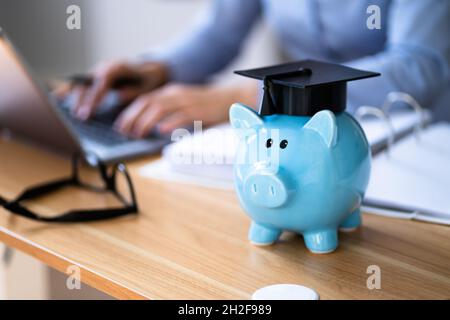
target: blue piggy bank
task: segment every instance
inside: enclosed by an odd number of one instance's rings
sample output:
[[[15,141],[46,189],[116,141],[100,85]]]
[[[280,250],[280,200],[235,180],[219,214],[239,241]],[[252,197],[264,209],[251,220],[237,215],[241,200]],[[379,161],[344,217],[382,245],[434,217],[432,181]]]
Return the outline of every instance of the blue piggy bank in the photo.
[[[233,104],[230,109],[230,122],[240,138],[234,170],[235,186],[241,205],[252,220],[249,235],[250,241],[256,245],[269,245],[275,242],[284,230],[293,231],[302,235],[306,246],[312,253],[330,253],[338,247],[338,230],[352,230],[361,225],[360,206],[370,177],[370,147],[363,131],[355,119],[346,112],[335,114],[327,110],[320,111],[312,117],[283,115],[260,116],[253,110],[241,104]]]

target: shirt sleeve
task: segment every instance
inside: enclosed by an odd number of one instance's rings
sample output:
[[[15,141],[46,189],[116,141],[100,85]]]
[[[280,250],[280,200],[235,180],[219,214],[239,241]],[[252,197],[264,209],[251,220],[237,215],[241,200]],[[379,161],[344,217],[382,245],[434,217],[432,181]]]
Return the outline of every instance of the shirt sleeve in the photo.
[[[248,34],[260,15],[260,0],[215,0],[212,4],[212,6],[198,22],[192,30],[169,46],[158,52],[146,54],[143,59],[161,61],[167,64],[169,68],[170,79],[174,81],[188,83],[198,83],[203,82],[211,75],[223,68],[237,56],[245,38]]]
[[[442,90],[449,85],[450,37],[448,33],[450,29],[450,1],[432,0],[394,0],[387,20],[387,42],[385,50],[378,54],[347,63],[351,67],[379,72],[383,75],[379,77],[350,83],[348,89],[348,98],[349,104],[348,109],[351,113],[360,105],[367,105],[380,106],[389,92],[398,91],[409,93],[424,106],[430,106]]]

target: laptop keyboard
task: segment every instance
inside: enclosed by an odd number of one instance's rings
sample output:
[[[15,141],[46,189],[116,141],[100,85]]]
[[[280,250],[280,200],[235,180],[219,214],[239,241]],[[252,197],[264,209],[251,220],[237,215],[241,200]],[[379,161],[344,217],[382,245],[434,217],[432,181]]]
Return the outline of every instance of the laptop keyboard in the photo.
[[[77,119],[72,116],[67,108],[60,108],[65,116],[65,117],[76,131],[83,138],[87,138],[104,145],[109,146],[117,145],[133,141],[133,139],[125,136],[119,133],[112,129],[112,122],[110,119],[104,120],[98,119],[94,119],[86,121],[82,121]]]

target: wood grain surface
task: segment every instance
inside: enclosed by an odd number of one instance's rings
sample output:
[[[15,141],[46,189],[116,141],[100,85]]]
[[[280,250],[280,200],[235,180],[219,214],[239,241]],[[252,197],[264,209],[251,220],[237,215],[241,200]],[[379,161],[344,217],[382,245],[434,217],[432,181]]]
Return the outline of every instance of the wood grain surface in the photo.
[[[138,216],[99,222],[67,225],[39,223],[15,216],[0,208],[0,241],[39,259],[46,264],[65,273],[70,265],[79,265],[83,282],[120,299],[249,299],[255,290],[267,285],[279,283],[301,284],[315,289],[323,299],[450,299],[450,229],[445,226],[380,217],[364,214],[363,227],[352,233],[340,233],[340,246],[336,252],[325,255],[315,255],[307,251],[300,236],[286,232],[277,244],[267,247],[256,247],[247,242],[247,231],[250,221],[241,209],[233,192],[196,187],[141,178],[137,172],[141,166],[154,158],[150,157],[127,163],[136,187],[141,211]],[[69,160],[33,146],[10,141],[0,141],[0,195],[11,198],[26,186],[69,174]],[[68,189],[30,204],[35,210],[51,215],[74,206],[80,208],[113,204],[115,200],[110,197],[73,189]],[[381,290],[368,290],[366,283],[368,275],[366,271],[371,264],[381,268]],[[86,173],[90,178],[94,174],[86,169]]]

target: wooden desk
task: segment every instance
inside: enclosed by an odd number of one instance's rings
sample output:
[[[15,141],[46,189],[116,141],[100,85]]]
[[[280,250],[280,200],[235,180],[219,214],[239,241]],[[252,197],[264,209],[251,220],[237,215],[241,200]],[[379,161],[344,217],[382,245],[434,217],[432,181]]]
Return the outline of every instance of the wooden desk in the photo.
[[[138,175],[138,170],[149,158],[128,164],[135,182],[142,213],[136,218],[126,218],[101,222],[70,225],[54,225],[34,222],[12,215],[0,208],[0,240],[10,246],[27,253],[56,269],[65,272],[69,265],[76,264],[81,268],[82,281],[117,298],[192,299],[248,299],[254,290],[273,283],[299,283],[316,289],[323,299],[390,299],[403,298],[450,299],[450,229],[443,226],[364,215],[363,227],[354,233],[340,235],[340,246],[336,252],[328,255],[313,255],[306,250],[301,237],[287,234],[277,245],[263,248],[254,247],[247,240],[248,219],[241,209],[233,192],[213,190],[144,179]],[[68,172],[69,166],[67,160],[30,147],[10,142],[0,142],[0,194],[11,197],[28,185],[64,175]],[[70,190],[44,200],[35,205],[41,210],[60,211],[69,203],[83,205],[102,205],[112,202],[107,197]],[[367,277],[366,270],[369,265],[378,265],[381,269],[381,290],[369,290],[366,286]]]

